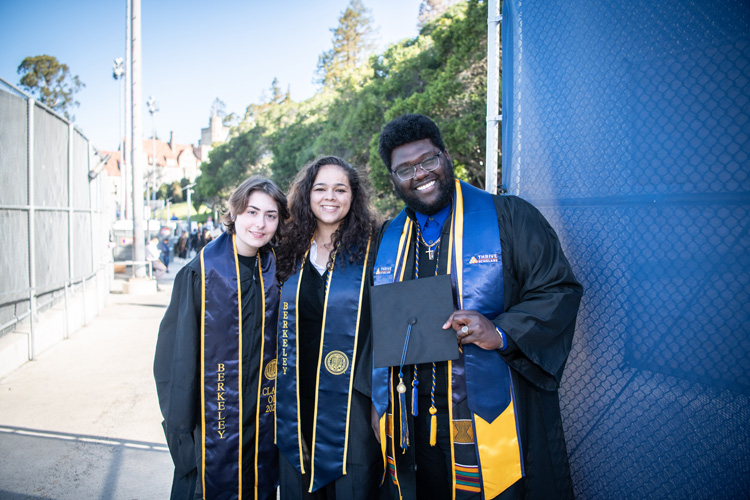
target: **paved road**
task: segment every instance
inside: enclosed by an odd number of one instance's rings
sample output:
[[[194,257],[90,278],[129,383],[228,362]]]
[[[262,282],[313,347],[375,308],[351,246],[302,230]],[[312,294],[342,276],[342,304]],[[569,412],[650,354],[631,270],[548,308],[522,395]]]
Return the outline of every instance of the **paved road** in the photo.
[[[110,293],[108,305],[90,324],[0,381],[0,500],[37,499],[106,499],[141,500],[169,498],[173,466],[165,444],[152,371],[153,356],[158,326],[170,298],[172,279],[182,262],[170,264],[170,273],[160,279],[160,292],[142,297]]]

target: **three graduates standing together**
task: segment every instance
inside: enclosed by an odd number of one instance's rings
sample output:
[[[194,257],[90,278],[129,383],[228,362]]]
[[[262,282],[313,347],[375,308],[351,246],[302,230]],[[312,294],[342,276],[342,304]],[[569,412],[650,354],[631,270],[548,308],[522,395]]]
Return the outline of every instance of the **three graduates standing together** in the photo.
[[[581,291],[554,231],[535,208],[515,196],[493,196],[455,179],[452,160],[435,123],[424,115],[404,115],[383,127],[378,149],[405,208],[395,219],[380,226],[374,217],[366,184],[360,173],[342,159],[331,156],[317,159],[300,170],[287,197],[270,181],[252,177],[236,188],[223,221],[228,229],[177,274],[169,307],[159,329],[154,369],[167,442],[175,465],[172,498],[239,498],[264,500],[276,498],[279,484],[281,499],[414,499],[569,498],[573,496],[557,391],[571,345]],[[461,351],[456,359],[380,369],[373,364],[373,335],[370,310],[370,287],[439,275],[450,275],[454,310],[436,310],[445,330],[453,330]]]

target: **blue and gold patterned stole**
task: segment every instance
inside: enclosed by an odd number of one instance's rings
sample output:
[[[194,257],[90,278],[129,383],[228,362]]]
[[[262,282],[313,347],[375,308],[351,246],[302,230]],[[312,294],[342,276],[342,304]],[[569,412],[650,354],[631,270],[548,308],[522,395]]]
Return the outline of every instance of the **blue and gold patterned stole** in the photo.
[[[497,496],[523,476],[523,468],[510,369],[497,351],[488,351],[470,343],[464,346],[458,360],[449,362],[449,413],[454,426],[451,435],[453,471],[452,478],[455,500],[482,491],[487,499]],[[501,250],[497,216],[492,196],[457,179],[453,200],[448,261],[457,309],[476,310],[492,320],[502,312],[504,301]],[[414,223],[403,210],[391,223],[382,238],[374,270],[374,285],[403,281],[408,253],[412,245]],[[388,410],[393,404],[393,369],[375,368],[373,372],[373,403],[381,419],[381,443],[384,461],[394,483],[399,486],[395,451],[394,413]]]

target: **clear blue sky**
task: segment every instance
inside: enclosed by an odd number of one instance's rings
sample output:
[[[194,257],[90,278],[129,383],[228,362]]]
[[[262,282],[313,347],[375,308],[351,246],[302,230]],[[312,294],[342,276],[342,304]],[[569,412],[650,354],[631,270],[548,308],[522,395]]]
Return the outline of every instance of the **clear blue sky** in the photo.
[[[317,87],[313,80],[319,54],[331,47],[331,33],[349,0],[302,1],[236,0],[210,1],[182,0],[142,0],[143,98],[153,95],[160,109],[155,118],[157,137],[168,139],[170,131],[174,131],[176,143],[198,144],[200,129],[207,126],[212,102],[217,97],[224,101],[228,112],[243,114],[247,104],[260,102],[261,95],[268,90],[274,77],[278,77],[282,90],[290,88],[292,99],[299,101],[312,97]],[[125,56],[125,0],[75,0],[68,2],[45,0],[0,0],[0,78],[17,86],[20,78],[16,71],[24,57],[48,54],[67,64],[86,86],[76,96],[81,106],[74,109],[75,124],[97,149],[112,150],[118,148],[119,84],[112,77],[113,59]],[[380,49],[396,41],[418,35],[416,26],[420,0],[362,0],[370,10],[379,35],[377,39]],[[151,135],[151,117],[144,108],[144,135]]]

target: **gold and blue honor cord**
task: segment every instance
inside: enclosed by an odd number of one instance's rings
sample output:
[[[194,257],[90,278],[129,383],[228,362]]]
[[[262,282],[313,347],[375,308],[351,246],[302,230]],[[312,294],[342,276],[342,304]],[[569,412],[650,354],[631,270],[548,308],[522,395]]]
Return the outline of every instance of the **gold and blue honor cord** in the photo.
[[[403,451],[409,446],[408,423],[408,417],[406,413],[406,386],[403,381],[403,368],[405,360],[412,327],[416,322],[416,318],[411,317],[409,322],[400,364],[399,373],[399,382],[397,386],[397,391],[399,395],[400,433],[400,445]],[[435,447],[436,441],[436,434],[437,422],[436,416],[437,410],[435,404],[436,372],[436,365],[433,361],[432,366],[432,383],[430,396],[431,400],[431,405],[429,411],[431,415],[430,426],[430,445]],[[418,376],[417,365],[414,365],[414,374],[412,382],[412,414],[414,417],[418,416]],[[423,241],[419,224],[415,224],[418,238],[417,246],[415,248],[415,277],[419,279],[419,241]],[[440,238],[437,239],[435,275],[438,276],[440,245],[439,246]]]
[[[435,404],[436,374],[436,365],[433,361],[432,366],[432,380],[430,396],[431,404],[429,411],[431,416],[430,421],[430,446],[436,446],[436,435],[437,423],[436,418],[437,410]],[[414,376],[412,384],[413,388],[413,404],[412,412],[415,417],[418,415],[418,404],[417,387],[419,383],[417,376],[417,365],[414,365]],[[436,242],[437,245],[436,252],[435,277],[438,275],[440,247],[440,237]],[[415,248],[415,272],[417,279],[419,276],[419,249]],[[424,242],[419,225],[420,224],[416,224],[416,228],[418,237],[418,242]]]

